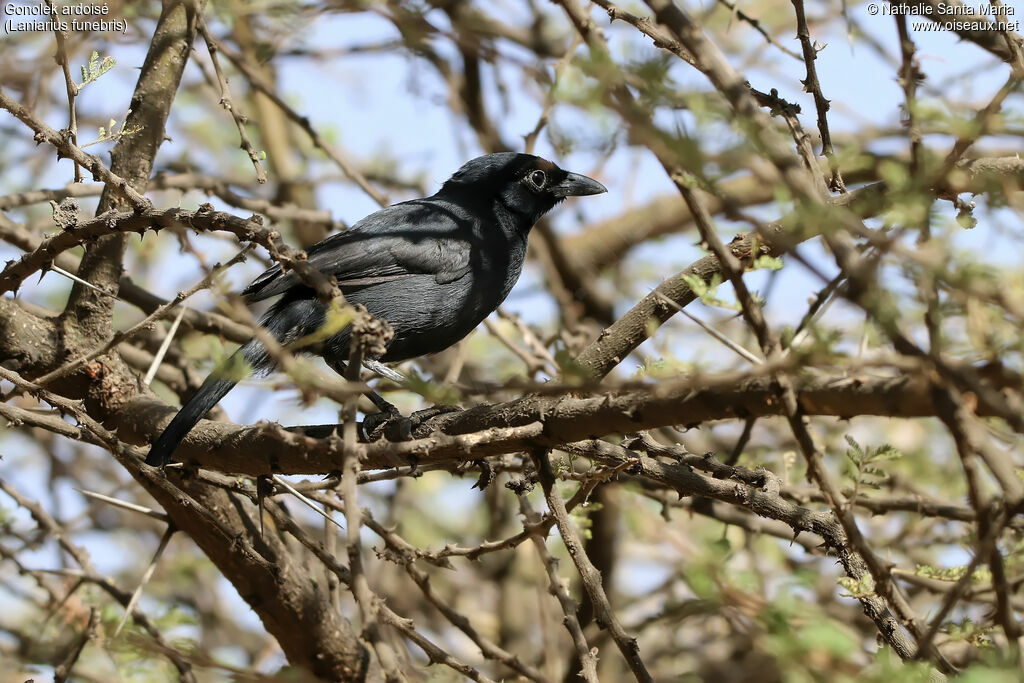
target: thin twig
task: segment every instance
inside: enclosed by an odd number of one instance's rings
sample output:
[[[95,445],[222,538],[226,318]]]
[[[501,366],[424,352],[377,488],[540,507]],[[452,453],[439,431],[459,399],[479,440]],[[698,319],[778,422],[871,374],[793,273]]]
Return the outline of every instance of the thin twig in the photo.
[[[210,33],[202,13],[198,14],[198,30],[205,40],[221,94],[220,105],[230,113],[239,133],[240,141],[240,146],[248,155],[255,169],[258,183],[263,184],[267,182],[267,175],[262,165],[258,154],[252,145],[245,128],[247,117],[238,108],[232,99],[227,79],[222,70],[217,54],[217,46]]]
[[[133,207],[140,210],[152,209],[152,203],[133,188],[128,181],[109,170],[98,158],[83,151],[67,137],[52,128],[11,97],[0,86],[0,108],[6,110],[35,132],[35,142],[45,142],[57,149],[62,156],[70,158],[88,170],[95,180],[101,181],[126,198]]]
[[[788,56],[801,61],[801,55],[786,47],[773,38],[759,21],[739,9],[738,5],[733,3],[728,0],[718,0],[718,2],[730,10],[733,16],[737,17],[759,33],[765,38],[766,42],[772,45]]]
[[[399,666],[398,660],[392,648],[384,638],[380,628],[380,600],[371,590],[363,567],[361,536],[362,515],[357,498],[357,480],[361,465],[361,459],[365,454],[358,441],[356,414],[358,403],[358,395],[352,395],[345,404],[345,417],[342,430],[343,444],[343,466],[340,490],[344,500],[347,534],[347,553],[351,580],[350,587],[358,605],[362,623],[362,634],[375,651],[385,679],[390,683],[403,683],[406,679]],[[368,342],[356,321],[351,325],[350,348],[346,379],[353,383],[359,383],[363,354],[363,346]]]
[[[531,155],[540,133],[547,125],[555,99],[555,92],[560,78],[565,68],[571,61],[577,49],[582,43],[582,38],[575,33],[563,57],[554,65],[552,81],[545,95],[542,110],[534,127],[524,138],[524,152]]]
[[[99,621],[99,611],[94,607],[90,607],[87,625],[68,652],[66,658],[54,669],[54,683],[63,683],[68,680],[86,644],[95,637]]]
[[[581,666],[580,676],[588,683],[598,683],[597,668],[597,648],[591,648],[587,642],[577,616],[578,606],[569,594],[558,572],[558,563],[545,546],[544,537],[541,533],[532,533],[524,528],[524,532],[531,540],[545,568],[548,579],[548,590],[557,599],[563,613],[563,623],[570,635]],[[533,510],[525,496],[519,495],[520,508],[528,524],[538,529],[540,522],[540,515]]]
[[[316,130],[308,118],[298,113],[281,98],[259,75],[245,60],[241,55],[215,38],[210,36],[213,47],[219,52],[227,56],[231,61],[245,76],[253,88],[265,95],[307,134],[314,146],[320,149],[341,169],[343,173],[355,183],[380,206],[387,206],[390,202],[387,196],[374,188],[360,171],[339,152],[327,143]]]
[[[66,32],[55,27],[54,32],[56,40],[56,52],[53,59],[61,66],[64,77],[68,103],[68,109],[69,123],[68,128],[69,138],[72,145],[77,145],[77,119],[75,102],[79,89],[72,77],[66,43]],[[79,163],[74,161],[74,183],[80,183],[84,180]],[[56,13],[52,0],[45,0],[52,14]]]
[[[114,639],[118,636],[132,613],[135,605],[152,576],[159,560],[176,530],[173,524],[169,524],[165,531],[151,560],[144,571],[138,585],[132,594],[124,610],[124,613],[113,633]]]
[[[806,77],[803,82],[804,90],[813,96],[817,112],[818,128],[822,143],[822,152],[827,158],[831,173],[829,185],[833,191],[845,192],[846,188],[834,152],[828,125],[827,114],[829,107],[829,101],[823,96],[814,63],[817,57],[818,48],[812,43],[806,17],[803,0],[792,0],[796,15],[797,23],[797,37],[800,41],[806,70]]]
[[[706,332],[729,349],[754,366],[758,366],[763,364],[764,360],[756,356],[749,351],[720,332],[693,315],[664,295],[656,291],[654,293],[667,305],[671,306],[695,323]]]
[[[536,457],[540,479],[547,503],[568,552],[580,575],[582,584],[594,608],[595,621],[603,629],[609,632],[637,680],[646,683],[654,680],[648,672],[641,658],[636,640],[625,632],[613,610],[603,587],[600,573],[588,557],[578,533],[573,526],[563,501],[554,486],[555,478],[546,452],[539,452]]]
[[[539,682],[545,680],[543,674],[534,667],[521,661],[518,656],[507,651],[480,633],[471,623],[469,618],[457,611],[435,592],[430,582],[430,576],[415,566],[415,548],[391,530],[386,529],[375,521],[369,511],[364,511],[363,517],[368,526],[384,540],[389,550],[397,554],[401,559],[401,565],[429,602],[453,625],[461,631],[479,647],[482,654],[489,659],[500,662],[527,679]]]
[[[134,325],[122,331],[117,332],[107,343],[98,349],[58,368],[37,379],[36,384],[43,386],[55,379],[71,372],[85,364],[105,355],[118,345],[165,316],[175,307],[197,292],[210,286],[217,275],[223,272],[232,266],[245,260],[246,255],[252,249],[252,245],[247,245],[237,254],[224,264],[216,264],[204,278],[190,288],[179,293],[168,302],[163,305]],[[183,310],[178,317],[179,322],[184,312]]]

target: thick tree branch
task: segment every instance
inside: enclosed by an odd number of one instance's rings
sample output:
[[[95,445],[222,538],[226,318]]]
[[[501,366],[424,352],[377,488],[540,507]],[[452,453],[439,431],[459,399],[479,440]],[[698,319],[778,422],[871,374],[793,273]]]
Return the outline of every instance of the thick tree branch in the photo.
[[[786,414],[777,397],[778,390],[770,378],[726,374],[710,380],[691,379],[666,382],[649,390],[629,391],[586,398],[535,396],[439,416],[424,427],[439,429],[433,435],[404,442],[379,441],[367,444],[363,470],[437,463],[458,463],[538,446],[553,447],[585,439],[669,425],[696,426],[710,421]],[[340,463],[341,444],[334,425],[285,428],[269,423],[248,427],[202,420],[177,450],[182,460],[216,470],[254,475],[274,473],[313,474],[335,471]],[[884,379],[843,375],[835,378],[793,378],[794,389],[805,414],[845,418],[868,415],[911,418],[935,416],[930,384],[918,375],[902,375]],[[128,441],[146,443],[172,415],[175,409],[146,396],[132,400],[116,421],[120,436]],[[994,366],[986,371],[993,389],[1021,389],[1021,380]]]

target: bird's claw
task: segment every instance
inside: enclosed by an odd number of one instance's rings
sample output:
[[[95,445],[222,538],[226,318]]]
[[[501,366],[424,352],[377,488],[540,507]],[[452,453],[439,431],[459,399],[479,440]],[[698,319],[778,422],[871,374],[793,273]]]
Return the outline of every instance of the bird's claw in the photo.
[[[450,405],[437,405],[414,412],[410,415],[410,419],[414,421],[417,427],[425,423],[436,416],[447,413],[456,412],[462,410],[458,406]]]
[[[407,419],[396,410],[394,411],[383,411],[376,413],[371,413],[366,415],[360,424],[360,434],[361,440],[369,442],[376,440],[383,436],[386,429],[391,431],[388,427],[389,423],[398,423]]]
[[[416,430],[431,419],[445,413],[459,411],[459,407],[447,405],[438,405],[412,413],[408,418],[397,411],[385,411],[366,415],[360,425],[361,435],[364,441],[374,441],[382,437],[390,441],[407,441],[412,439]]]

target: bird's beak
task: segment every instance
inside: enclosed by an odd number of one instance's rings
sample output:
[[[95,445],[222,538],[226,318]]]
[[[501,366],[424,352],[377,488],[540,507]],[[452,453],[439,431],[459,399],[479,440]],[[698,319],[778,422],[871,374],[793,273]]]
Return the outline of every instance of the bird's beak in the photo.
[[[593,195],[607,192],[607,188],[600,183],[584,175],[573,173],[569,173],[566,178],[559,183],[550,187],[550,192],[556,197],[579,196]]]

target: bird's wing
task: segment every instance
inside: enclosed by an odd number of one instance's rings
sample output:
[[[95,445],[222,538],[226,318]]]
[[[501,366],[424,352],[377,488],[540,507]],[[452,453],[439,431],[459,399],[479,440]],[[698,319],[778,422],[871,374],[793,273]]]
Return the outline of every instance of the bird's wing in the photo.
[[[388,207],[364,219],[347,231],[333,235],[307,250],[307,262],[325,275],[335,277],[343,290],[407,278],[417,274],[433,274],[438,283],[449,283],[463,277],[470,269],[470,245],[462,221],[422,200]],[[259,301],[282,293],[295,286],[301,286],[301,279],[293,272],[284,273],[276,263],[250,284],[242,293],[251,301]]]

